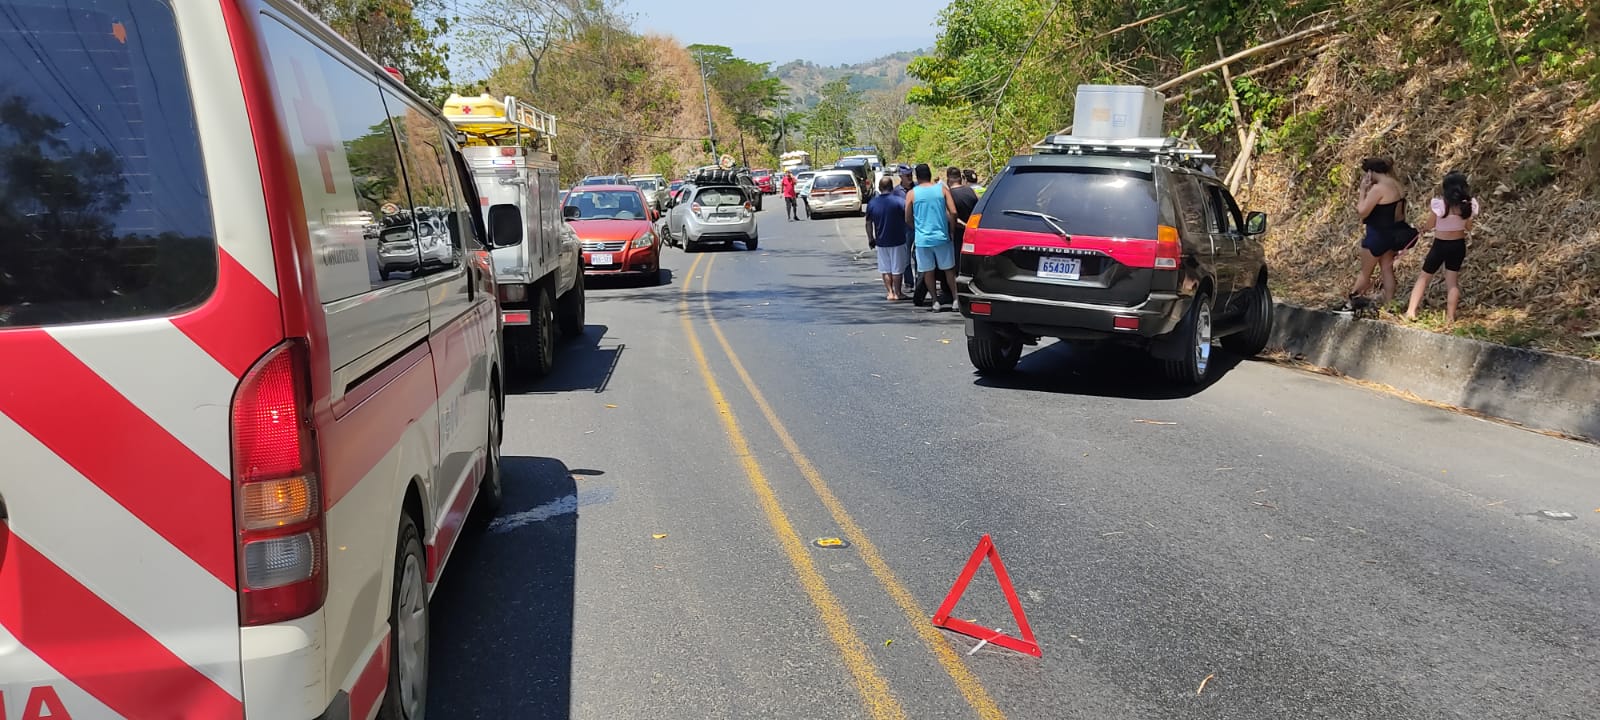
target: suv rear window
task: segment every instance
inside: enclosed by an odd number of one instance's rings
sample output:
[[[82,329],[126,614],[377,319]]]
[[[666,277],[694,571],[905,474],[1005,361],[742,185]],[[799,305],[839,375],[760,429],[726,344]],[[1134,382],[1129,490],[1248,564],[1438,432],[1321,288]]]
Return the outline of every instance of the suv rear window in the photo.
[[[1149,175],[1091,168],[1016,167],[986,192],[982,228],[1052,234],[1050,226],[1040,218],[1005,214],[1005,209],[1044,213],[1058,219],[1069,234],[1102,237],[1156,238],[1159,217],[1156,187]]]
[[[0,242],[0,327],[90,322],[168,314],[197,305],[211,294],[217,279],[217,246],[190,93],[171,7],[161,0],[8,0],[0,6],[0,47],[9,61],[0,92]]]

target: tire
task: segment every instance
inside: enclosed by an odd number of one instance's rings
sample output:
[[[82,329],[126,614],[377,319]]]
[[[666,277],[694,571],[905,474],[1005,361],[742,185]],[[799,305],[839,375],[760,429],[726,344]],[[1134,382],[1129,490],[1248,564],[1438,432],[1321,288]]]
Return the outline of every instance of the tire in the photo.
[[[512,354],[513,365],[520,374],[536,379],[548,375],[554,368],[555,322],[553,304],[548,287],[541,285],[536,290],[530,313],[533,322],[528,326],[508,328],[507,338]]]
[[[1212,326],[1212,299],[1209,291],[1203,290],[1195,296],[1187,313],[1176,332],[1178,343],[1183,350],[1180,359],[1163,361],[1167,375],[1173,382],[1187,386],[1196,386],[1202,384],[1208,379],[1215,342],[1211,336]]]
[[[480,532],[486,529],[503,506],[503,486],[501,476],[501,445],[503,434],[503,405],[498,384],[491,385],[488,431],[486,442],[486,459],[484,475],[480,480],[478,494],[468,520],[468,525],[472,530]]]
[[[669,282],[667,271],[663,268],[658,268],[655,274],[652,284],[658,286],[667,285]]]
[[[402,514],[400,520],[391,593],[389,674],[387,688],[378,716],[381,720],[423,720],[426,707],[428,657],[428,600],[425,576],[426,564],[419,529],[410,514]]]
[[[979,374],[985,376],[996,376],[1008,374],[1014,370],[1021,357],[1023,342],[1016,338],[1008,338],[991,330],[985,329],[980,323],[977,327],[977,334],[968,338],[967,344],[970,361]]]
[[[755,238],[751,238],[745,242],[747,251],[756,251],[758,248],[759,240]]]
[[[384,281],[388,281],[390,279],[391,275],[390,271],[386,270],[380,270],[379,272],[380,280]]]
[[[1243,357],[1254,357],[1264,350],[1269,342],[1274,322],[1274,305],[1270,290],[1263,281],[1253,290],[1249,308],[1246,311],[1247,329],[1221,339],[1224,348]]]
[[[700,245],[686,239],[683,244],[683,248],[686,253],[696,253],[701,251]]]
[[[573,287],[558,300],[557,320],[562,337],[569,339],[579,337],[584,333],[586,318],[586,303],[584,275],[580,271]]]

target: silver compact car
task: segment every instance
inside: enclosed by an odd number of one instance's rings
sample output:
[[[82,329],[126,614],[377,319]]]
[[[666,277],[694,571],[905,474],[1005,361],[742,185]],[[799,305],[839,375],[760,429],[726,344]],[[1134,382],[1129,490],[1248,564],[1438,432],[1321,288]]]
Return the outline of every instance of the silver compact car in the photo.
[[[821,170],[812,179],[807,200],[807,207],[812,218],[833,214],[862,214],[864,207],[861,191],[857,183],[857,177],[851,170]]]
[[[759,241],[755,210],[743,189],[734,185],[714,185],[705,187],[685,186],[676,199],[672,200],[666,223],[666,231],[675,243],[681,243],[686,252],[698,252],[704,245],[743,242],[747,250],[756,250]]]

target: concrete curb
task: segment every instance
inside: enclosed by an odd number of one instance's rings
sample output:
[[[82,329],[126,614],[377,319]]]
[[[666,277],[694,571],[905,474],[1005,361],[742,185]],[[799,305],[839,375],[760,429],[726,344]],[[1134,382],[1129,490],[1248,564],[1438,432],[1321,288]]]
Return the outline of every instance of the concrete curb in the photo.
[[[1504,346],[1375,320],[1365,320],[1279,303],[1270,345],[1317,366],[1330,368],[1350,377],[1388,385],[1432,401],[1473,410],[1534,428],[1600,440],[1600,362]]]

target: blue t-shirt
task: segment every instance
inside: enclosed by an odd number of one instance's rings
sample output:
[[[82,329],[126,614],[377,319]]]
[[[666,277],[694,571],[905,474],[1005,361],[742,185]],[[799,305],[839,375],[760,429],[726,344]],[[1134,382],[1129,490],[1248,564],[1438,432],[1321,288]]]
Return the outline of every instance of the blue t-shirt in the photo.
[[[904,216],[905,204],[903,198],[897,196],[892,193],[876,195],[868,204],[866,213],[873,226],[877,247],[897,247],[905,244],[907,240],[906,226]]]
[[[949,224],[943,186],[938,184],[916,186],[911,193],[915,243],[916,247],[935,247],[950,243]]]

